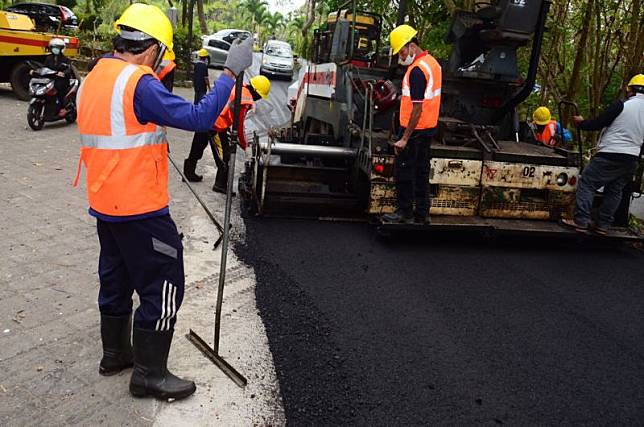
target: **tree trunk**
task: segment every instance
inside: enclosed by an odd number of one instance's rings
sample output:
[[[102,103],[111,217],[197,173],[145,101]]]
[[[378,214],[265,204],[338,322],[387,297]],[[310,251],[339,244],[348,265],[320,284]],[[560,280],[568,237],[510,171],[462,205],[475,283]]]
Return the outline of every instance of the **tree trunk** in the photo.
[[[572,71],[569,82],[567,93],[567,99],[573,99],[576,95],[579,83],[579,77],[584,57],[585,49],[589,32],[594,0],[588,0],[584,13],[583,24],[579,41],[575,43],[578,48],[575,58]]]
[[[203,0],[197,0],[197,4],[198,16],[201,32],[204,35],[208,34],[208,30],[207,23],[205,17],[204,9]]]
[[[301,30],[302,36],[306,38],[309,30],[315,19],[315,14],[316,0],[307,0],[307,17],[305,22]]]
[[[642,13],[642,7],[644,6],[640,0],[632,0],[630,28],[626,36],[627,45],[626,52],[627,52],[624,69],[623,86],[625,88],[629,80],[635,75],[642,72],[644,65],[644,55],[640,54],[638,56],[637,52],[644,52],[644,22],[644,13]]]
[[[187,18],[187,14],[188,2],[190,0],[181,0],[182,6],[181,23],[182,27],[185,27]]]

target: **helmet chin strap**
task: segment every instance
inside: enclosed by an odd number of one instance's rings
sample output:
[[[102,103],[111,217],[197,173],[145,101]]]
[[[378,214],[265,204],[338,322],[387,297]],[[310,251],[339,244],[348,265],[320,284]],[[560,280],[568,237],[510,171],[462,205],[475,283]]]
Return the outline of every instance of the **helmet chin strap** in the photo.
[[[156,71],[159,65],[160,65],[166,50],[167,48],[162,44],[160,43],[158,44],[159,48],[159,52],[151,68]]]

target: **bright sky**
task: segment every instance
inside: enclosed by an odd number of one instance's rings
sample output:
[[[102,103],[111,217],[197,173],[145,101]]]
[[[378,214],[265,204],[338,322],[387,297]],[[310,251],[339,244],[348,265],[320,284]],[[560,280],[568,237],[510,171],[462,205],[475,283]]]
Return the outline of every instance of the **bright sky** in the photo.
[[[302,6],[305,2],[305,0],[268,0],[269,8],[270,12],[279,12],[285,16],[290,12]]]

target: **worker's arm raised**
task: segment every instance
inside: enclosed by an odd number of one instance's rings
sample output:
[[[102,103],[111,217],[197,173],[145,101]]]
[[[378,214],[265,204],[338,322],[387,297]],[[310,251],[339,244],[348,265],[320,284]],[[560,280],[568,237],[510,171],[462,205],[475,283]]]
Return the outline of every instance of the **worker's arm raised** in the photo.
[[[137,119],[142,123],[150,122],[162,126],[172,127],[190,131],[207,131],[215,121],[227,103],[231,91],[234,85],[234,79],[231,77],[232,73],[225,71],[214,84],[212,90],[196,105],[187,101],[181,97],[168,92],[159,80],[151,76],[145,76],[139,80],[135,91],[134,102],[134,108]]]

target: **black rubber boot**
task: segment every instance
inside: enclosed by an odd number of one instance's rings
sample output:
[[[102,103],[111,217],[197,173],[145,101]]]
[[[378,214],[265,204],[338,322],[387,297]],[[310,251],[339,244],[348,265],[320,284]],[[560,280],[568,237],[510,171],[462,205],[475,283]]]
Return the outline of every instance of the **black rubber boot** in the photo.
[[[394,211],[396,212],[383,215],[382,218],[383,222],[391,223],[408,224],[413,223],[414,219],[413,214],[407,214],[399,210]]]
[[[133,360],[131,340],[131,331],[132,329],[131,314],[124,316],[112,316],[101,314],[101,336],[103,348],[103,357],[99,366],[99,374],[106,376],[111,376],[133,366]]]
[[[189,396],[195,392],[196,387],[194,382],[181,379],[169,372],[167,368],[167,361],[174,331],[153,331],[134,328],[133,334],[134,354],[134,368],[129,386],[131,394],[136,397],[152,396],[164,400],[173,399],[178,400]]]
[[[197,161],[189,159],[185,159],[183,167],[183,173],[186,179],[190,182],[199,182],[203,180],[203,176],[196,174],[196,169]]]

